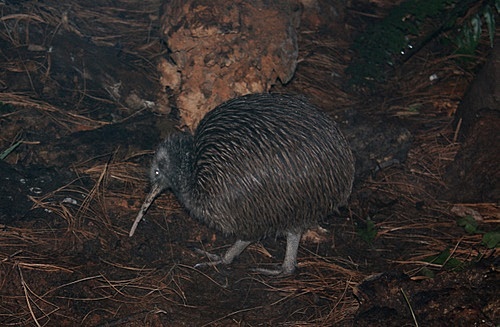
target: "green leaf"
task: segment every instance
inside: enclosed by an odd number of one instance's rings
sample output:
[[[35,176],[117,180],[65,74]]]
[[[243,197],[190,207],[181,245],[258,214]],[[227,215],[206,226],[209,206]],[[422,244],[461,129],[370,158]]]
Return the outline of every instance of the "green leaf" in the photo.
[[[475,45],[476,44],[480,41],[479,40],[481,35],[482,28],[481,27],[481,20],[478,13],[471,18],[472,35],[472,39]]]
[[[457,221],[458,226],[463,227],[467,234],[476,234],[481,232],[478,229],[478,223],[471,215],[467,215],[467,216],[459,218]]]
[[[15,143],[10,147],[1,153],[0,154],[0,160],[3,160],[12,152],[23,142],[21,141],[19,141]]]
[[[420,272],[421,275],[426,277],[433,278],[435,277],[435,273],[430,269],[425,267],[421,269]]]
[[[486,233],[483,235],[482,242],[483,244],[490,249],[500,247],[500,232],[498,231],[493,231],[491,232]]]
[[[490,41],[490,45],[493,49],[494,44],[495,28],[495,15],[489,5],[486,5],[483,11],[484,20],[485,20],[488,30],[489,37]]]
[[[370,244],[372,243],[377,235],[377,228],[375,224],[372,220],[368,219],[367,219],[363,226],[358,226],[357,231],[358,236],[364,241]]]
[[[424,259],[424,261],[435,264],[440,265],[444,268],[449,270],[459,268],[463,265],[463,262],[455,258],[450,257],[451,255],[449,248],[448,248],[443,251],[437,255],[431,256],[428,257]]]

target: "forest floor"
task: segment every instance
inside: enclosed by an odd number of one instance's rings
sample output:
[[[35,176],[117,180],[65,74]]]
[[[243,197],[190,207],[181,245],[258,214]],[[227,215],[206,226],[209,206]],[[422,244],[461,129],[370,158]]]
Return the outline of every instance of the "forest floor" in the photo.
[[[400,68],[375,97],[340,90],[338,80],[331,71],[344,71],[348,45],[330,36],[301,30],[299,58],[303,58],[291,83],[275,90],[302,93],[335,116],[353,107],[375,120],[392,118],[411,132],[413,140],[406,161],[383,169],[357,183],[348,207],[320,223],[322,228],[309,232],[300,244],[298,273],[284,278],[270,278],[250,270],[282,261],[285,245],[283,239],[267,239],[250,246],[233,265],[195,269],[193,265],[205,259],[192,249],[201,248],[220,254],[235,240],[218,234],[189,217],[172,194],[166,193],[157,199],[132,239],[127,234],[148,191],[147,170],[155,147],[166,133],[176,129],[176,117],[144,109],[135,111],[110,99],[93,85],[83,88],[83,79],[69,62],[50,62],[50,51],[34,47],[53,28],[64,28],[71,37],[60,37],[56,46],[74,50],[73,39],[82,53],[90,53],[123,71],[132,66],[145,76],[134,81],[142,91],[157,83],[153,59],[165,53],[150,24],[158,2],[145,2],[139,10],[127,1],[122,1],[123,8],[86,6],[82,0],[69,8],[70,21],[67,26],[50,18],[64,16],[51,1],[16,6],[2,3],[0,49],[0,153],[5,154],[0,166],[0,326],[414,326],[498,326],[500,319],[498,248],[489,246],[482,237],[498,228],[500,215],[496,203],[454,203],[452,190],[448,189],[442,177],[460,147],[452,122],[453,115],[477,69],[487,56],[487,50],[476,58],[475,63],[465,67],[435,43],[427,45]],[[91,19],[95,19],[93,42],[87,42],[76,27]],[[116,44],[113,37],[122,41],[120,49],[107,43]]]

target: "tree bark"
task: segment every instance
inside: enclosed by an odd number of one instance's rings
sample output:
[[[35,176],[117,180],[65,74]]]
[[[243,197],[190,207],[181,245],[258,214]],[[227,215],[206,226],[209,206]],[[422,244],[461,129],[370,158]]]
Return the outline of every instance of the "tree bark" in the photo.
[[[454,162],[449,166],[445,175],[445,179],[449,187],[446,197],[450,200],[458,202],[498,202],[500,198],[499,180],[500,176],[500,107],[499,103],[500,97],[500,86],[498,82],[500,77],[500,64],[499,60],[500,48],[500,38],[496,38],[495,46],[486,63],[474,80],[459,107],[456,114],[455,123],[458,132],[457,137],[464,143],[455,158]]]

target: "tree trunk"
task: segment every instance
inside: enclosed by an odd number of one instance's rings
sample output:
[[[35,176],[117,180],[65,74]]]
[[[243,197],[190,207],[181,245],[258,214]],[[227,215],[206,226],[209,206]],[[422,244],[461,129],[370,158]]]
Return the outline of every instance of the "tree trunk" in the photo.
[[[459,132],[459,139],[463,141],[462,147],[458,152],[453,163],[448,167],[445,178],[450,190],[446,195],[447,199],[458,202],[498,202],[500,198],[499,178],[500,174],[500,107],[499,103],[500,97],[500,64],[499,60],[500,46],[500,38],[496,38],[494,48],[487,62],[471,85],[457,111],[455,122],[456,127]]]

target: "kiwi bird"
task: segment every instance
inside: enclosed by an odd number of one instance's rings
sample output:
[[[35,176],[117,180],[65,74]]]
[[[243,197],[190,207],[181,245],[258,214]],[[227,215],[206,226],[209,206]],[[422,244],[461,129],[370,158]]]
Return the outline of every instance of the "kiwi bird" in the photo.
[[[248,245],[263,238],[285,236],[287,244],[284,261],[279,268],[271,270],[259,269],[263,273],[274,275],[290,275],[296,270],[298,246],[302,233],[322,219],[337,211],[338,207],[346,204],[351,192],[354,176],[354,159],[348,143],[334,121],[325,113],[304,99],[288,95],[276,94],[252,94],[229,100],[207,113],[198,126],[193,135],[186,133],[175,133],[166,138],[158,147],[151,166],[150,177],[152,186],[130,230],[130,237],[134,234],[138,224],[155,198],[165,190],[170,190],[184,206],[191,216],[226,235],[233,235],[237,240],[223,256],[211,255],[212,262],[197,265],[230,264]]]

